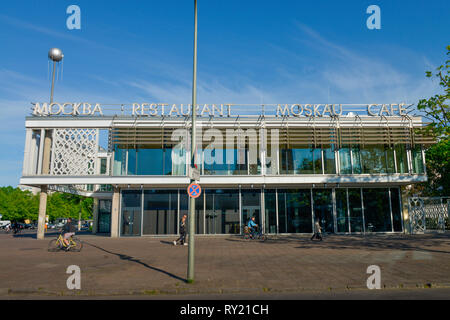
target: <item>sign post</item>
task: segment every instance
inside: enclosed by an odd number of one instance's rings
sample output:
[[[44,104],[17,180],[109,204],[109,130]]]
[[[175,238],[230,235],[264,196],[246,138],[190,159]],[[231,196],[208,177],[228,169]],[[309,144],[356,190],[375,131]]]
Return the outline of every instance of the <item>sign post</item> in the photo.
[[[196,104],[197,106],[196,97],[197,66],[197,0],[194,0],[194,47],[193,70],[192,104],[191,106],[192,116],[191,141],[191,160],[190,167],[195,168],[196,139]],[[192,284],[194,281],[194,256],[195,250],[194,245],[195,223],[195,198],[191,197],[190,199],[189,216],[189,228],[188,251],[188,259],[187,282]],[[191,184],[195,181],[191,176]]]

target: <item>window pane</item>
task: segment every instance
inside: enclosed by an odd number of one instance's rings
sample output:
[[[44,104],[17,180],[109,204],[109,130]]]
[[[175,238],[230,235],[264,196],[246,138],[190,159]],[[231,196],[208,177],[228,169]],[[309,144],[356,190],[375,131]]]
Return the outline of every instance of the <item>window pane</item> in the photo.
[[[347,199],[347,193],[346,189],[335,189],[336,201],[336,210],[337,228],[337,232],[349,232],[349,225]]]
[[[335,174],[336,172],[335,155],[334,150],[334,146],[326,146],[324,149],[323,153],[324,159],[324,167],[325,165],[324,172],[326,174]]]
[[[144,205],[143,228],[143,234],[177,234],[177,224],[178,190],[144,190]]]
[[[402,217],[400,199],[399,193],[399,189],[397,188],[391,188],[391,202],[392,210],[393,222],[394,230],[395,232],[399,232],[403,231],[402,228]]]
[[[261,226],[261,215],[260,217],[261,211],[261,189],[255,189],[253,190],[241,190],[241,208],[242,212],[241,213],[242,217],[241,218],[242,220],[241,231],[243,226],[247,225],[248,221],[253,217],[255,217],[255,223],[259,226]]]
[[[314,174],[323,174],[322,167],[322,151],[323,150],[315,148],[317,149],[313,149],[313,156],[314,170]]]
[[[339,155],[340,173],[343,174],[351,174],[352,172],[351,163],[350,148],[346,147],[341,147],[343,148],[339,149]]]
[[[114,154],[113,175],[117,176],[120,175],[125,175],[126,171],[126,150],[123,146],[115,145]]]
[[[314,173],[313,164],[313,149],[307,146],[300,146],[295,148],[291,149],[292,153],[293,163],[295,173],[300,174],[312,174]]]
[[[362,207],[361,196],[361,192],[360,188],[354,189],[349,188],[348,191],[349,202],[350,218],[350,222],[351,232],[362,232],[364,231],[363,226]]]
[[[385,148],[386,160],[386,172],[389,173],[395,173],[395,164],[394,153],[394,149],[389,147],[387,147]]]
[[[268,189],[264,190],[265,212],[265,232],[268,233],[276,233],[276,191],[274,190],[266,190]]]
[[[219,189],[215,190],[205,190],[206,201],[205,214],[206,234],[236,234],[240,233],[239,202],[239,190],[232,190]]]
[[[279,203],[279,224],[280,232],[295,233],[311,233],[312,231],[311,195],[310,189],[287,189],[278,191]]]
[[[408,165],[407,158],[406,145],[396,145],[395,147],[397,166],[397,172],[400,173],[408,173]]]
[[[383,188],[377,189],[363,189],[364,212],[366,232],[388,232],[392,231],[391,218],[389,203],[389,196],[388,189]]]
[[[136,235],[140,235],[141,231],[141,190],[123,190],[122,193],[122,204],[121,208],[122,210],[121,231],[121,235],[125,236]]]
[[[361,151],[362,165],[363,169],[363,173],[368,174],[373,174],[386,173],[386,162],[384,146],[376,145],[366,145]]]
[[[137,152],[137,175],[163,175],[163,149],[157,149],[152,146],[140,146]],[[129,158],[130,160],[130,153]]]
[[[332,191],[329,189],[325,189],[323,190],[313,190],[313,201],[314,215],[314,219],[318,219],[323,231],[330,233],[334,232],[333,206],[332,195]]]
[[[353,146],[352,148],[353,166],[353,173],[356,174],[360,174],[362,173],[361,154],[360,146]]]
[[[420,145],[414,147],[411,152],[412,158],[412,165],[413,173],[418,174],[423,174],[424,172],[423,160],[422,155],[421,147]]]

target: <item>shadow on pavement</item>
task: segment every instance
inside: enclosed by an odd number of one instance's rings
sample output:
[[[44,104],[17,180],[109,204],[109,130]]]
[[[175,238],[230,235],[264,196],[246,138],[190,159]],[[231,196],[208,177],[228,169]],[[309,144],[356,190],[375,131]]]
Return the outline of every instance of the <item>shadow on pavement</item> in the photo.
[[[180,277],[176,275],[161,269],[151,266],[146,263],[141,261],[141,260],[135,258],[124,254],[112,252],[98,246],[85,241],[83,241],[83,243],[89,245],[102,251],[119,257],[121,260],[125,260],[137,263],[149,269],[160,272],[173,278],[183,282],[187,282],[186,279]]]

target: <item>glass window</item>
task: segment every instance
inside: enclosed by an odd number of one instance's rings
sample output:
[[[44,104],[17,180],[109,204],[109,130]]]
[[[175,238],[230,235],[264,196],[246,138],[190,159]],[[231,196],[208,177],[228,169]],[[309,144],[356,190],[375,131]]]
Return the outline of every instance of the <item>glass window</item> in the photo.
[[[127,151],[124,146],[116,145],[115,144],[114,151],[114,158],[113,171],[113,175],[118,176],[127,174],[126,173],[126,151]]]
[[[336,203],[336,210],[337,228],[337,232],[342,232],[340,233],[349,232],[349,220],[348,216],[347,195],[347,190],[345,189],[335,189]]]
[[[361,154],[361,150],[359,145],[355,145],[353,146],[352,147],[352,151],[353,169],[353,173],[356,174],[360,174],[362,173]]]
[[[314,174],[314,165],[313,150],[308,146],[299,146],[291,149],[290,150],[292,154],[293,168],[296,174]]]
[[[121,231],[121,236],[135,236],[141,234],[141,190],[122,190],[122,203],[121,210],[122,208]]]
[[[423,174],[424,172],[423,160],[422,153],[422,149],[420,145],[416,145],[411,151],[412,161],[412,169],[413,173],[418,174]]]
[[[363,173],[368,174],[373,174],[386,173],[386,164],[385,147],[378,145],[366,145],[361,151],[362,165]]]
[[[389,203],[389,196],[388,189],[384,188],[375,188],[371,189],[363,189],[364,214],[365,220],[365,224],[366,232],[388,232],[392,231],[391,216],[390,208]]]
[[[334,233],[333,203],[332,198],[332,191],[329,189],[324,189],[320,190],[316,189],[313,189],[313,201],[314,215],[314,219],[319,221],[321,227],[323,231],[329,233]]]
[[[407,151],[406,146],[407,145],[401,144],[395,146],[396,157],[397,165],[397,172],[400,173],[408,173],[408,168]]]
[[[400,198],[400,189],[398,188],[392,188],[390,189],[391,193],[391,203],[392,209],[393,223],[394,231],[397,232],[402,232],[402,216]]]
[[[265,189],[264,192],[265,214],[265,232],[268,233],[277,233],[276,226],[276,190]]]
[[[137,163],[137,150],[133,148],[134,149],[128,149],[128,161],[127,166],[128,172],[127,170],[127,175],[136,175],[137,173],[136,169]]]
[[[278,190],[279,226],[279,233],[312,233],[312,223],[311,200],[311,193],[310,189],[288,189],[284,190]]]
[[[351,161],[351,157],[350,148],[346,146],[345,146],[339,149],[339,157],[340,173],[343,174],[351,174],[352,172]]]
[[[153,146],[149,146],[143,145],[138,148],[137,154],[137,175],[163,175],[163,167],[164,161],[163,163],[164,150],[160,148],[156,148]],[[130,152],[133,149],[130,149],[128,158],[130,162]]]
[[[361,199],[361,190],[358,188],[348,188],[348,201],[350,213],[350,224],[351,232],[364,232],[363,225],[362,202]]]
[[[177,218],[178,202],[178,190],[144,190],[143,234],[147,235],[166,234],[176,234],[177,230],[178,216]]]
[[[281,173],[282,174],[293,174],[294,172],[294,167],[293,160],[292,151],[291,149],[287,149],[286,145],[285,145],[280,148]]]
[[[183,147],[176,147],[178,148],[173,148],[172,150],[173,166],[172,164],[173,175],[186,175],[186,153]]]
[[[385,148],[386,166],[386,172],[389,173],[395,173],[395,165],[394,150],[393,148],[386,146]]]
[[[323,159],[324,165],[324,173],[327,174],[335,174],[336,172],[335,154],[334,149],[334,145],[330,146],[324,146],[323,153],[324,161]]]
[[[107,159],[105,158],[100,158],[100,174],[107,174]]]
[[[271,174],[273,175],[278,174],[278,161],[277,157],[278,157],[276,148],[273,148],[272,144],[268,144],[267,146],[266,153],[266,172],[267,174]]]

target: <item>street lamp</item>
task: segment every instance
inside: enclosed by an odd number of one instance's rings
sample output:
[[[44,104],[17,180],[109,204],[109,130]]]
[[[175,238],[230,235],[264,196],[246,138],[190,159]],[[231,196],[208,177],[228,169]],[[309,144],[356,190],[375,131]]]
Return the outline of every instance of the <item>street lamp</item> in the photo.
[[[51,48],[48,53],[48,58],[52,60],[53,62],[52,82],[51,89],[50,103],[54,102],[53,101],[54,84],[55,76],[55,72],[56,62],[60,62],[63,58],[64,56],[62,52],[59,48]]]
[[[192,115],[191,142],[191,162],[190,164],[191,168],[195,168],[196,139],[196,92],[197,70],[197,0],[194,0],[194,46],[193,69],[192,103],[191,109]],[[195,198],[190,197],[189,229],[188,250],[188,258],[187,283],[193,283],[194,279],[194,251],[195,217]],[[190,174],[190,181],[191,183],[195,182],[193,175]]]

